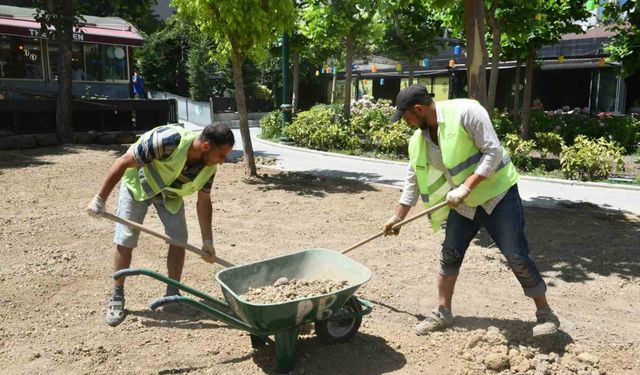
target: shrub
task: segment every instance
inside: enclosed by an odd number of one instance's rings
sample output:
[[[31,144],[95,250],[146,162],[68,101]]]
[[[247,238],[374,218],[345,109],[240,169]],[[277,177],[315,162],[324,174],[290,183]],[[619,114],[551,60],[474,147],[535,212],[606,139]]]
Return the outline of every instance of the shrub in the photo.
[[[559,157],[562,151],[564,144],[563,140],[561,136],[555,133],[551,132],[541,133],[543,132],[535,133],[535,143],[538,149],[540,150],[542,158],[546,158],[549,153],[558,157]]]
[[[408,155],[408,144],[412,131],[405,121],[403,120],[394,123],[385,125],[382,129],[374,130],[371,134],[371,139],[377,150],[383,153],[403,155],[404,156]]]
[[[530,169],[532,165],[532,159],[530,154],[533,149],[535,144],[534,141],[528,140],[522,140],[518,135],[512,134],[507,134],[505,137],[504,145],[507,149],[514,165],[520,169],[525,171]]]
[[[551,111],[548,113],[542,110],[536,109],[532,109],[530,112],[530,130],[531,134],[535,134],[537,132],[545,133],[548,132],[555,132],[559,133],[561,131],[563,123],[561,117],[553,114],[548,114],[555,111]]]
[[[606,113],[604,114],[599,114],[598,118],[600,118],[599,127],[603,129],[603,133],[609,136],[609,139],[617,142],[624,150],[624,154],[630,154],[636,151],[640,145],[640,116],[634,115],[630,115],[628,116]]]
[[[262,132],[263,138],[268,139],[272,139],[280,136],[281,130],[281,110],[276,110],[271,112],[270,112],[263,117],[259,121]]]
[[[341,107],[321,104],[313,107],[310,110],[299,113],[290,125],[285,128],[285,134],[289,137],[297,144],[301,146],[319,150],[338,149],[345,147],[351,141],[345,127],[345,123]]]
[[[492,122],[495,131],[499,138],[502,139],[508,134],[518,134],[520,126],[518,122],[513,120],[508,112],[502,112],[496,109],[495,108],[492,117]]]
[[[365,150],[371,150],[377,147],[376,141],[373,138],[373,134],[380,130],[387,128],[389,125],[389,119],[395,110],[390,101],[382,99],[378,100],[371,100],[364,98],[355,102],[352,107],[350,120],[348,130],[350,137],[355,137],[359,139],[360,143],[359,147]]]
[[[560,134],[567,145],[572,145],[578,135],[584,135],[593,139],[604,137],[617,142],[623,147],[626,154],[632,153],[637,149],[640,138],[640,117],[620,115],[609,113],[599,113],[595,116],[589,114],[588,109],[575,108],[571,110],[560,109],[553,111],[532,110],[530,127],[531,133],[544,132],[554,132]]]
[[[576,137],[574,145],[569,147],[564,147],[561,159],[561,165],[563,174],[568,178],[586,181],[606,179],[611,172],[623,168],[624,164],[622,157],[623,148],[618,146],[615,142],[600,138],[596,140],[590,140],[586,136],[580,135]]]

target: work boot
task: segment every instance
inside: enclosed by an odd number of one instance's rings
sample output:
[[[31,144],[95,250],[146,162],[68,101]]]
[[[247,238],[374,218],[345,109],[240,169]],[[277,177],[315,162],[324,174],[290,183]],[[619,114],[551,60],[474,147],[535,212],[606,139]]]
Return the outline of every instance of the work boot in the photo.
[[[559,319],[548,306],[537,310],[536,312],[537,324],[533,327],[532,331],[533,337],[540,337],[553,334],[557,332],[560,325]]]
[[[453,322],[453,316],[451,310],[446,308],[442,306],[437,307],[439,308],[433,310],[430,315],[426,317],[423,321],[418,324],[415,329],[415,333],[420,336],[422,335],[426,335],[432,332],[437,331],[443,330],[451,326]]]
[[[124,306],[125,302],[124,298],[113,297],[109,302],[107,307],[105,319],[106,323],[110,326],[114,327],[118,325],[123,322],[126,316]]]

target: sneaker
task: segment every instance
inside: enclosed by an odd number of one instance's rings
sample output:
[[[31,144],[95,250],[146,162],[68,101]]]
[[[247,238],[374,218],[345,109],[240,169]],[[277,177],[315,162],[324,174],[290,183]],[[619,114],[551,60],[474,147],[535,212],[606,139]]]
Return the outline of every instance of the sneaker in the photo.
[[[451,310],[446,308],[440,305],[437,309],[433,310],[429,316],[428,316],[421,322],[416,326],[415,331],[416,335],[426,335],[431,332],[443,330],[451,326],[453,322],[453,316]]]
[[[553,334],[557,332],[560,325],[559,319],[548,306],[547,307],[540,309],[536,311],[537,324],[533,327],[532,331],[533,337],[540,337]]]
[[[108,304],[105,317],[106,323],[110,326],[114,327],[118,325],[123,322],[126,316],[124,306],[125,302],[124,299],[111,299]]]

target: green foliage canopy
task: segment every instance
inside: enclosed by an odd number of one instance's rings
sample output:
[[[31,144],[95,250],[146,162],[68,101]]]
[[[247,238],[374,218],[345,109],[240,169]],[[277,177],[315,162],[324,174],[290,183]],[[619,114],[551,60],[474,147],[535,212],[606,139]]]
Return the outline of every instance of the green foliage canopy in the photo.
[[[421,0],[386,0],[381,8],[381,15],[380,19],[384,32],[381,44],[383,52],[393,58],[400,59],[407,59],[412,65],[415,60],[427,55],[435,54],[438,50],[433,38],[443,35],[444,31],[441,20],[434,14],[432,5],[429,1]]]
[[[565,33],[580,33],[584,32],[579,22],[587,19],[591,14],[585,9],[583,0],[534,0],[536,1],[516,2],[512,3],[513,7],[505,11],[505,16],[512,20],[508,25],[508,29],[503,33],[502,44],[506,55],[515,58],[524,59],[530,49],[538,49],[545,45],[552,45],[558,42]]]
[[[216,52],[221,59],[254,57],[258,59],[265,56],[270,42],[277,38],[285,31],[289,31],[293,28],[295,16],[293,2],[289,0],[245,0],[229,1],[207,0],[173,0],[172,5],[178,10],[178,15],[192,19],[201,32],[211,37],[215,43]]]
[[[611,54],[610,59],[621,62],[624,68],[623,73],[626,76],[640,72],[640,10],[637,1],[627,0],[622,6],[619,1],[610,2],[605,5],[604,20],[611,26],[610,29],[616,33],[611,42],[607,47],[607,51]]]

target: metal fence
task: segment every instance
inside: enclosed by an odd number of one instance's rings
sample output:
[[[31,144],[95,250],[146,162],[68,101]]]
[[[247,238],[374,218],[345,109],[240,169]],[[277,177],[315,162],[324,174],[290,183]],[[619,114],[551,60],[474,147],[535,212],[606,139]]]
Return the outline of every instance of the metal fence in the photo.
[[[205,126],[213,122],[211,114],[210,103],[194,101],[188,98],[164,92],[152,91],[148,91],[152,99],[174,99],[177,101],[178,113],[178,119],[187,121],[198,125]]]
[[[178,120],[189,122],[200,126],[204,126],[219,121],[225,122],[232,127],[239,127],[239,119],[236,112],[235,99],[231,98],[212,98],[210,102],[199,102],[181,96],[159,91],[148,91],[149,95],[151,99],[175,99],[177,104],[177,114]],[[273,110],[273,106],[269,101],[254,99],[248,99],[247,102],[249,122],[249,126],[258,126],[258,120],[267,112]]]

